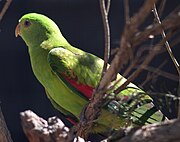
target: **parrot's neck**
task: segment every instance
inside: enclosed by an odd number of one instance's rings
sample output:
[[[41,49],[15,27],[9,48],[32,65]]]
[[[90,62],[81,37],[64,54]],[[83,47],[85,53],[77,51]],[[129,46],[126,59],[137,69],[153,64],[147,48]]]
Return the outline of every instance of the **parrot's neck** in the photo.
[[[69,46],[69,44],[63,36],[59,33],[60,34],[47,35],[48,36],[43,38],[47,40],[43,40],[41,43],[37,42],[39,44],[37,44],[33,42],[32,46],[31,44],[27,44],[28,46],[31,63],[33,71],[38,80],[45,86],[45,85],[47,78],[51,78],[53,76],[50,76],[55,74],[53,73],[52,72],[50,66],[47,59],[49,51],[54,48],[57,47],[62,47],[60,46],[66,47],[64,46]],[[59,37],[61,38],[56,38]]]
[[[42,84],[44,85],[45,81],[43,76],[49,76],[49,74],[53,74],[52,73],[50,69],[50,66],[49,66],[47,58],[48,54],[48,50],[43,49],[38,47],[37,48],[33,48],[29,47],[28,50],[29,48],[29,52],[31,63],[32,69],[34,73],[37,78],[41,83]]]

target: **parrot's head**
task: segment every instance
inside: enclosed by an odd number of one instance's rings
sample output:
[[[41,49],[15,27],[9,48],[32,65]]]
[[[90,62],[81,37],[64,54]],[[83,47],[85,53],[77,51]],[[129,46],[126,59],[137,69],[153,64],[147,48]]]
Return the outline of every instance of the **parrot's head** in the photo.
[[[41,14],[33,13],[28,13],[30,14],[26,14],[20,18],[18,25],[16,27],[15,32],[16,38],[18,35],[22,37],[22,38],[29,47],[36,47],[33,45],[38,45],[42,44],[42,43],[50,38],[54,37],[58,37],[62,36],[62,35],[57,25],[49,18]]]

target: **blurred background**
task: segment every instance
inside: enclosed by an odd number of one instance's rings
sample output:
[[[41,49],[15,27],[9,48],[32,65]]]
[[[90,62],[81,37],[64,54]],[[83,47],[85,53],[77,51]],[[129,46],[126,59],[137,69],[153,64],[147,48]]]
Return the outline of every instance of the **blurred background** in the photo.
[[[21,126],[19,113],[26,110],[30,109],[40,116],[46,119],[52,116],[57,116],[64,120],[67,125],[69,125],[69,123],[65,121],[62,115],[53,108],[46,96],[43,88],[39,82],[36,79],[32,72],[27,48],[24,42],[21,38],[15,38],[15,28],[18,22],[18,19],[23,15],[30,12],[35,12],[45,14],[57,23],[66,39],[73,45],[103,58],[104,48],[104,37],[103,28],[100,11],[98,0],[27,0],[29,1],[21,0],[14,0],[11,4],[3,18],[0,22],[0,95],[0,104],[7,124],[14,142],[26,142],[27,140],[24,135]],[[111,47],[117,47],[123,28],[124,23],[123,2],[122,0],[112,0],[109,16],[109,20],[111,32]],[[162,78],[153,82],[153,87],[157,91],[171,92],[172,94],[176,94],[177,90],[177,82],[160,77]],[[177,75],[174,65],[167,54],[164,54],[153,60],[152,65],[157,66],[164,60],[169,60],[163,68],[163,70],[171,73]],[[179,4],[178,0],[171,1],[167,0],[167,2],[163,16],[167,15]],[[136,12],[143,2],[143,0],[130,0],[130,7],[131,15]],[[143,74],[134,81],[138,85],[146,78],[146,74]],[[174,46],[173,51],[179,62],[179,53],[180,49]],[[173,109],[168,115],[173,119],[176,115],[176,110]],[[0,0],[0,11],[6,1]]]

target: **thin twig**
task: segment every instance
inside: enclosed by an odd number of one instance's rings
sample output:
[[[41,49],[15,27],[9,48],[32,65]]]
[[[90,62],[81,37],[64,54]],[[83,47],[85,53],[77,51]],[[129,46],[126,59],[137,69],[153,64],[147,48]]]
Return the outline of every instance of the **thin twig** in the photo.
[[[180,43],[180,38],[178,37],[172,40],[174,41],[171,41],[171,46],[173,47],[178,44]]]
[[[122,36],[120,43],[120,47],[112,62],[110,67],[108,69],[105,76],[102,79],[99,86],[99,90],[103,90],[108,87],[109,82],[111,82],[115,77],[119,71],[119,70],[124,63],[127,62],[128,59],[123,58],[125,53],[126,54],[127,54],[128,44],[127,40],[128,41],[130,41],[131,36],[133,36],[136,31],[137,27],[137,26],[141,25],[139,24],[139,19],[144,20],[146,20],[145,19],[151,11],[152,8],[155,1],[156,0],[147,0],[136,15],[131,19],[133,19],[130,27],[132,28],[127,27]],[[147,14],[144,14],[145,13]],[[142,21],[140,22],[141,23]],[[132,35],[129,35],[130,34]]]
[[[141,7],[138,13],[132,18],[131,19],[131,27],[130,27],[132,31],[135,31],[133,32],[137,31],[137,28],[143,23],[150,13],[153,7],[154,3],[156,3],[157,0],[147,0],[147,2],[146,0],[143,6],[144,7]]]
[[[156,76],[162,75],[163,76],[164,75],[165,78],[166,76],[163,74],[167,72],[165,72],[160,70],[166,63],[166,61],[164,61],[164,62],[160,64],[160,66],[156,68],[148,66],[143,67],[141,66],[136,67],[139,68],[139,67],[147,70],[151,72],[148,72],[148,74],[146,78],[141,84],[142,87],[146,85],[144,84],[146,84],[150,81],[156,78],[158,77]]]
[[[166,3],[167,0],[161,0],[161,1],[160,5],[158,9],[159,17],[161,17],[163,13]]]
[[[164,40],[160,41],[155,47],[154,45],[154,50],[150,51],[148,55],[144,61],[142,62],[141,66],[147,66],[158,53],[157,51],[160,50],[160,49],[165,42]],[[141,68],[139,68],[129,76],[125,83],[122,84],[119,88],[114,91],[115,94],[118,94],[120,92],[131,82],[141,73],[143,69]]]
[[[108,16],[110,8],[111,2],[111,0],[108,0],[107,3],[106,10]]]
[[[129,0],[124,0],[124,6],[125,20],[125,21],[127,25],[130,21],[129,8]]]
[[[3,17],[6,12],[12,1],[13,0],[7,0],[3,8],[0,13],[0,21],[1,21]]]
[[[170,46],[169,43],[166,38],[166,35],[163,29],[161,28],[162,31],[161,32],[162,38],[165,39],[166,39],[165,44],[167,50],[176,68],[180,76],[180,68],[179,64],[173,54]],[[153,11],[154,15],[156,19],[156,21],[159,22],[157,23],[161,25],[161,22],[156,9],[156,7],[154,4]]]
[[[103,22],[104,30],[105,45],[104,58],[104,64],[102,72],[102,74],[101,78],[102,78],[107,69],[109,59],[110,53],[110,31],[108,19],[108,14],[110,6],[110,0],[108,0],[107,9],[106,11],[105,2],[106,1],[102,0],[98,1],[100,2],[100,8]]]
[[[132,40],[133,46],[137,46],[141,44],[142,42],[147,40],[149,37],[149,35],[159,35],[161,33],[162,29],[163,26],[163,30],[167,30],[172,28],[179,27],[180,25],[180,20],[179,9],[180,7],[178,6],[166,19],[162,21],[161,25],[157,23],[157,24],[150,25],[142,32],[137,33],[133,38]]]
[[[168,52],[171,58],[171,59],[173,62],[179,75],[179,89],[178,96],[180,96],[180,68],[179,64],[176,59],[172,52],[171,48],[168,41],[167,42],[166,35],[163,29],[161,27],[161,35],[164,40],[165,38],[165,45]],[[159,17],[158,14],[156,7],[156,6],[154,3],[153,10],[154,16],[158,24],[161,25],[161,22]],[[179,101],[178,115],[178,119],[180,119],[180,103]]]
[[[157,68],[156,68],[148,66],[139,66],[135,68],[139,68],[139,67],[144,69],[145,70],[152,72],[153,72],[158,75],[161,76],[165,77],[166,78],[171,80],[178,81],[178,76],[164,71],[162,70],[160,70],[161,65]]]

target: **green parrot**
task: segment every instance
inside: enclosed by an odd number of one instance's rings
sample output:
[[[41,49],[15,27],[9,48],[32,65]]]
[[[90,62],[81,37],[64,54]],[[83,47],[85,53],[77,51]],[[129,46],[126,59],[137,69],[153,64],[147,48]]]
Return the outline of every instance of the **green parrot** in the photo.
[[[67,118],[70,121],[74,124],[80,120],[80,114],[83,108],[88,102],[94,89],[98,83],[100,79],[104,61],[100,58],[92,54],[83,51],[70,45],[66,39],[63,36],[57,25],[49,18],[41,14],[33,13],[29,13],[21,17],[15,31],[16,37],[20,35],[27,45],[33,72],[39,81],[44,86],[47,95],[54,107],[64,114]],[[94,121],[93,128],[93,132],[101,133],[111,129],[118,129],[123,127],[141,125],[149,123],[154,123],[160,121],[164,118],[162,113],[152,104],[153,100],[134,84],[131,83],[115,97],[113,93],[113,90],[107,93],[109,95],[105,104],[102,108],[102,111],[98,119]],[[118,73],[117,78],[122,80],[119,83],[115,85],[114,90],[115,89],[127,80]],[[110,84],[113,85],[114,81]]]

